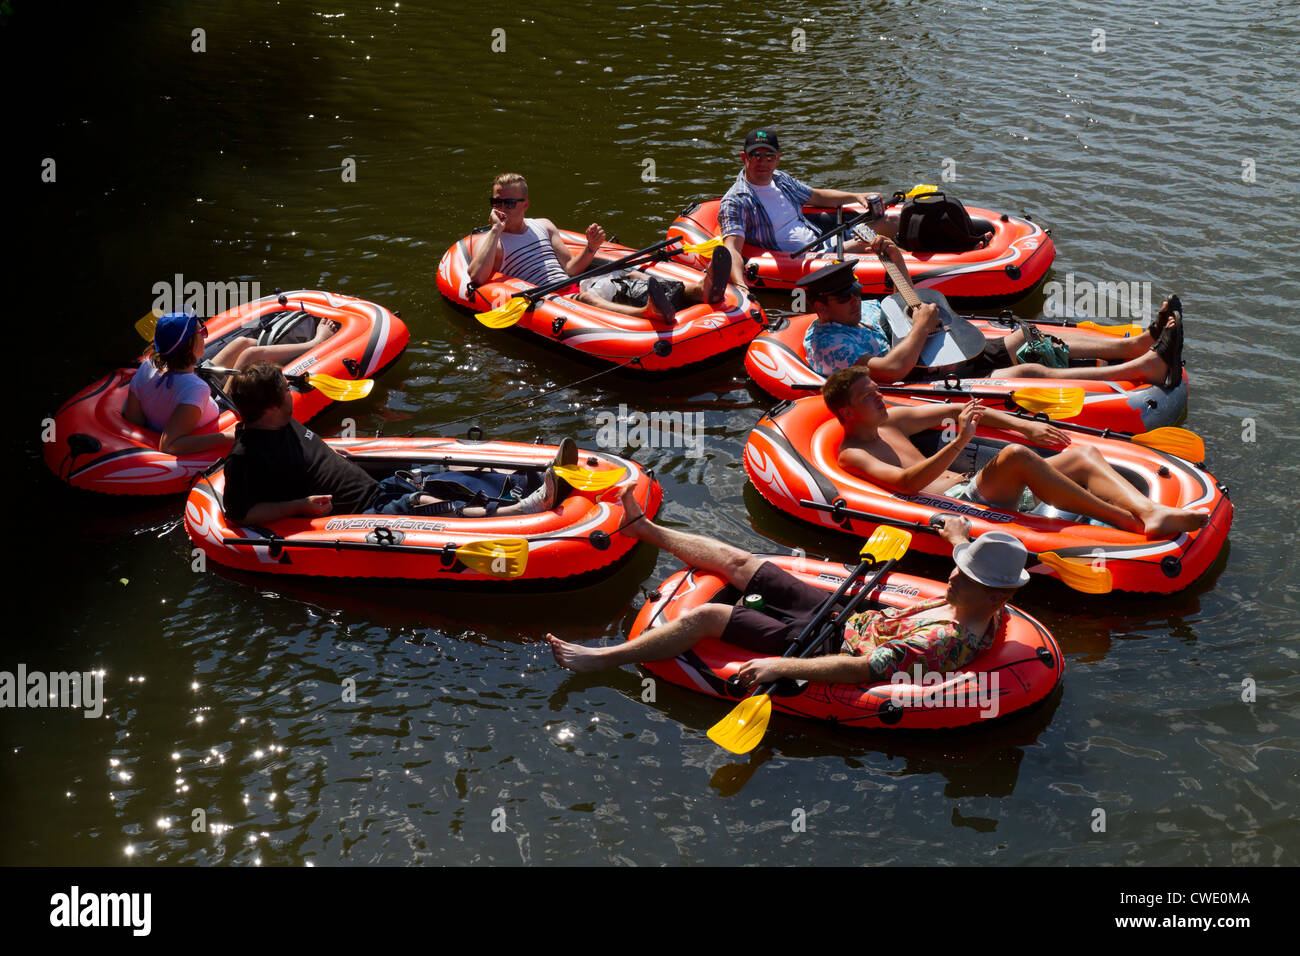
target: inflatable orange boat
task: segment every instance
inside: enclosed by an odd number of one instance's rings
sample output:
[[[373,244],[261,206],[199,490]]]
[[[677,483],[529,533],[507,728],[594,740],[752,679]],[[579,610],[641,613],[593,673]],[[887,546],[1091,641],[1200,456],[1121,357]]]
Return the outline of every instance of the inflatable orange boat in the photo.
[[[469,518],[368,514],[289,518],[259,528],[230,523],[223,513],[224,474],[221,467],[199,479],[190,491],[183,520],[191,538],[208,559],[226,567],[273,574],[465,584],[569,584],[617,564],[634,549],[635,539],[617,532],[625,520],[616,485],[596,492],[574,492],[558,508],[526,516]],[[381,479],[401,470],[425,469],[509,472],[536,480],[555,455],[555,446],[446,438],[386,438],[382,439],[325,439],[332,448]],[[579,463],[586,469],[636,478],[636,499],[648,516],[657,513],[663,494],[657,481],[633,462],[609,454],[583,451]]]
[[[661,372],[676,371],[707,362],[745,347],[763,327],[767,319],[760,306],[745,290],[729,284],[723,302],[717,308],[700,302],[678,310],[673,325],[654,319],[624,315],[577,301],[570,290],[545,296],[519,319],[517,326],[548,341],[602,363],[625,366],[632,372]],[[468,266],[483,227],[450,247],[440,261],[436,285],[447,299],[476,312],[488,311],[533,286],[498,272],[489,281],[477,286],[470,281]],[[700,281],[701,271],[675,262],[664,261],[634,267],[658,278],[690,283]],[[606,241],[591,266],[595,267],[631,255],[635,250]],[[566,230],[558,230],[563,242],[575,253],[586,248],[586,236]]]
[[[1030,220],[967,205],[974,226],[995,236],[987,246],[962,253],[903,252],[908,272],[917,288],[939,290],[953,300],[963,300],[968,304],[1013,300],[1022,297],[1042,278],[1054,259],[1055,249],[1049,232]],[[828,255],[805,254],[798,257],[745,244],[746,277],[752,289],[790,289],[804,276],[838,260]],[[668,230],[669,237],[680,235],[689,243],[701,243],[718,235],[719,198],[698,201],[681,213]],[[877,256],[869,254],[856,260],[855,275],[866,297],[881,297],[895,290]],[[681,253],[676,260],[702,270],[705,260],[702,254]],[[803,215],[821,218],[834,215],[836,211],[805,206]],[[846,203],[843,214],[847,218],[862,213],[863,207]]]
[[[872,729],[907,730],[939,730],[978,725],[1016,714],[1043,701],[1059,684],[1065,668],[1061,653],[1051,634],[1036,619],[1009,605],[991,647],[972,660],[962,671],[944,675],[900,673],[897,680],[860,685],[787,682],[784,695],[780,684],[772,696],[773,708],[790,715]],[[674,659],[640,665],[669,683],[733,702],[744,695],[728,682],[746,661],[764,656],[711,637]],[[742,596],[726,580],[711,572],[683,568],[658,587],[659,596],[643,605],[627,638],[632,641],[652,626],[667,624],[707,602],[732,604]],[[945,583],[893,572],[876,585],[860,609],[908,606],[945,595]],[[832,593],[852,571],[852,566],[787,556],[761,555],[812,586]]]
[[[43,458],[54,473],[74,487],[120,495],[165,495],[186,492],[194,477],[222,457],[223,450],[179,457],[159,451],[160,434],[127,421],[122,414],[129,385],[142,358],[135,365],[115,370],[75,395],[54,415],[53,440],[43,445]],[[206,355],[211,359],[234,337],[249,336],[264,344],[305,342],[314,337],[318,321],[327,317],[340,325],[335,333],[284,369],[287,376],[310,372],[349,381],[377,376],[397,359],[409,342],[409,331],[399,317],[380,305],[350,296],[320,291],[296,291],[262,298],[207,319]],[[304,423],[332,402],[330,398],[310,385],[291,381],[295,418]],[[221,413],[214,427],[217,431],[233,426],[238,418],[228,398],[215,387],[212,392]]]
[[[1172,593],[1188,586],[1205,572],[1225,544],[1234,511],[1226,489],[1200,465],[1131,442],[1071,432],[1072,442],[1092,445],[1137,489],[1159,503],[1201,511],[1210,516],[1207,526],[1169,540],[1149,539],[1137,533],[1087,523],[1077,515],[1061,512],[1044,503],[1027,513],[1003,510],[934,493],[897,494],[844,470],[836,461],[844,431],[819,395],[782,404],[763,417],[749,436],[744,455],[745,468],[752,483],[768,502],[801,521],[865,538],[879,522],[914,530],[913,548],[928,553],[949,555],[952,549],[931,523],[940,516],[956,514],[970,518],[972,538],[989,530],[1004,530],[1017,536],[1031,553],[1030,572],[1061,577],[1049,564],[1034,562],[1034,556],[1049,553],[1109,570],[1116,591]],[[976,471],[1011,441],[1031,447],[1020,434],[982,427],[949,468],[961,474]],[[939,429],[912,436],[922,454],[933,454],[944,442]],[[898,404],[920,404],[916,400],[898,398]],[[1038,451],[1048,457],[1052,448]]]
[[[944,389],[1002,393],[1005,397],[1023,388],[1078,388],[1085,393],[1081,414],[1065,420],[1092,427],[1135,433],[1176,424],[1185,414],[1190,382],[1184,367],[1182,380],[1173,390],[1142,382],[1015,378],[1005,379],[965,378],[934,382],[909,381],[904,386],[918,392],[940,386]],[[793,400],[807,396],[810,389],[819,388],[825,379],[809,366],[804,347],[805,334],[817,316],[809,314],[771,320],[768,329],[757,336],[745,352],[745,368],[756,384],[777,398]],[[972,325],[987,339],[1003,338],[1016,328],[1010,320],[968,317]],[[960,394],[929,396],[938,401],[963,401]],[[1108,338],[1104,333],[1075,327],[1074,332]],[[918,369],[915,374],[918,379],[926,378],[926,370]],[[995,401],[985,396],[987,405],[998,407]]]

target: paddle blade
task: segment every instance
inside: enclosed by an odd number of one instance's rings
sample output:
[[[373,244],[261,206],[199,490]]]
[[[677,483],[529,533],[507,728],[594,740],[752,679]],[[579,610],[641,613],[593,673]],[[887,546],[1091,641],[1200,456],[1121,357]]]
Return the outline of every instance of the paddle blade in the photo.
[[[692,244],[688,243],[683,244],[681,248],[682,252],[697,254],[707,257],[711,257],[714,249],[723,244],[723,237],[715,237],[704,242]]]
[[[324,374],[308,374],[306,377],[307,383],[335,401],[349,401],[362,398],[369,394],[375,382],[371,379],[364,379],[349,381],[340,379]]]
[[[1086,329],[1117,337],[1135,337],[1141,334],[1146,330],[1140,326],[1130,324],[1122,325],[1108,325],[1100,324],[1090,321],[1076,323],[1078,328]]]
[[[516,324],[527,310],[529,304],[527,299],[516,296],[504,305],[498,308],[475,314],[478,321],[487,327],[494,329],[506,328]]]
[[[733,753],[744,754],[754,749],[764,736],[770,719],[772,707],[770,697],[764,693],[746,698],[724,718],[708,730],[707,735],[717,745]]]
[[[922,184],[918,184],[905,194],[905,198],[911,198],[922,193],[930,193],[939,191],[937,186]]]
[[[553,472],[578,491],[584,492],[604,490],[620,482],[627,473],[626,468],[615,468],[598,471],[594,471],[576,466],[556,465]]]
[[[1133,436],[1132,441],[1138,444],[1171,454],[1192,462],[1203,462],[1205,458],[1205,446],[1203,440],[1196,434],[1186,429],[1175,427],[1164,427]]]
[[[1033,413],[1044,413],[1051,419],[1066,419],[1076,417],[1082,412],[1085,394],[1081,388],[1028,387],[1014,391],[1011,396],[1019,406]]]
[[[469,568],[499,578],[516,578],[522,575],[526,569],[529,550],[527,540],[520,538],[504,538],[467,543],[456,550],[456,557]]]
[[[149,342],[153,340],[157,323],[161,315],[156,312],[151,310],[138,320],[134,326],[138,334],[145,340]]]
[[[1072,589],[1083,593],[1096,594],[1109,593],[1113,588],[1113,580],[1109,568],[1085,561],[1063,558],[1052,551],[1038,554],[1039,561],[1055,571],[1062,582]]]
[[[880,524],[860,550],[860,556],[866,558],[869,554],[877,563],[901,559],[911,545],[912,534],[905,530]]]

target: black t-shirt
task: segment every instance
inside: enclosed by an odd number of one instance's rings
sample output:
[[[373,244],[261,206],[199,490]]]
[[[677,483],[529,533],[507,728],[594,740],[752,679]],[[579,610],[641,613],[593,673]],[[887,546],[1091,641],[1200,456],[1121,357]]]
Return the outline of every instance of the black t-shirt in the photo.
[[[224,466],[225,486],[223,501],[225,513],[233,520],[242,520],[252,507],[260,503],[290,501],[313,495],[333,495],[332,514],[356,514],[365,511],[379,483],[357,465],[334,452],[320,437],[294,419],[281,429],[248,429],[242,423],[238,426],[236,439]]]

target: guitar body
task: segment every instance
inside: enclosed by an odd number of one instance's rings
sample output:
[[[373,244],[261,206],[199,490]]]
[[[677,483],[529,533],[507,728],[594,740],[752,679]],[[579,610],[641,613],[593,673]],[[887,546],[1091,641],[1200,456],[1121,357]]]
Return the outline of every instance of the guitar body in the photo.
[[[944,295],[936,290],[920,289],[913,292],[920,301],[938,305],[943,328],[929,335],[915,366],[941,372],[978,356],[985,347],[985,337],[976,327],[953,311]],[[895,294],[881,301],[882,311],[893,343],[897,344],[912,330],[913,323],[906,313],[907,305],[900,293]]]

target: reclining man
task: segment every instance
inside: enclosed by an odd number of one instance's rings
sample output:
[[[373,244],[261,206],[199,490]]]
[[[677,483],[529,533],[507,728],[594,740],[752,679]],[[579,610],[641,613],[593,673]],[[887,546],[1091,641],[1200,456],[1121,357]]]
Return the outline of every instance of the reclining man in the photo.
[[[910,670],[915,663],[935,672],[957,670],[990,646],[999,629],[1004,605],[1030,577],[1024,570],[1027,554],[1023,544],[1007,533],[990,531],[971,543],[967,519],[949,517],[941,532],[954,547],[954,564],[946,596],[904,608],[856,612],[844,622],[843,633],[824,656],[800,660],[780,658],[829,595],[748,552],[717,540],[656,525],[643,517],[629,487],[622,497],[629,521],[623,532],[673,554],[688,566],[718,574],[743,594],[758,593],[764,597],[763,611],[719,603],[704,604],[663,625],[651,627],[634,640],[617,645],[588,647],[565,642],[552,634],[546,635],[558,664],[578,673],[675,657],[707,638],[717,638],[734,645],[774,657],[750,660],[736,676],[746,688],[784,677],[831,683],[871,683],[887,680],[898,670]]]
[[[488,232],[476,241],[469,267],[470,280],[479,285],[488,281],[498,271],[536,286],[549,285],[588,270],[607,235],[595,222],[586,229],[587,246],[579,255],[570,253],[551,220],[524,218],[530,204],[526,180],[520,174],[504,173],[494,179]],[[723,301],[731,266],[730,255],[720,246],[701,280],[687,284],[676,280],[663,280],[638,270],[620,270],[580,281],[575,297],[579,301],[621,314],[674,321],[676,311],[689,302],[706,302],[714,307]]]
[[[940,325],[937,306],[928,302],[915,309],[913,328],[906,338],[891,349],[882,321],[880,303],[862,298],[850,263],[836,263],[806,275],[796,286],[806,288],[819,319],[810,325],[804,341],[808,365],[823,376],[853,365],[868,367],[874,380],[885,385],[904,379],[913,369],[927,336]],[[1130,338],[1114,338],[1055,328],[1050,331],[1067,345],[1072,357],[1120,363],[1093,367],[1052,368],[1036,363],[1018,364],[1015,353],[1025,342],[1024,331],[1017,329],[1004,337],[990,339],[983,352],[962,368],[964,376],[978,378],[1054,378],[1144,381],[1172,388],[1182,380],[1182,315],[1167,299],[1146,332]]]
[[[330,514],[375,514],[466,517],[530,514],[552,509],[565,499],[570,487],[547,467],[542,485],[521,501],[501,507],[469,505],[415,491],[397,475],[377,482],[363,468],[335,452],[322,439],[293,418],[292,393],[280,369],[267,363],[256,363],[234,374],[227,390],[243,421],[236,428],[234,445],[226,460],[223,508],[229,521],[257,525],[297,516],[318,517]],[[570,437],[561,442],[554,464],[576,465],[579,451]]]
[[[967,403],[888,407],[866,369],[856,366],[833,373],[824,385],[822,396],[845,430],[837,462],[847,471],[902,494],[932,493],[1002,509],[1025,511],[1037,506],[1035,496],[1063,511],[1073,512],[1152,538],[1170,538],[1206,525],[1206,514],[1159,504],[1136,491],[1093,446],[1072,446],[1068,434],[1055,427],[983,407],[977,399]],[[991,425],[1018,431],[1034,442],[1068,447],[1047,460],[1021,444],[1008,444],[976,474],[959,475],[947,469],[973,437],[982,420]],[[909,436],[956,420],[958,435],[928,458],[922,455]]]

